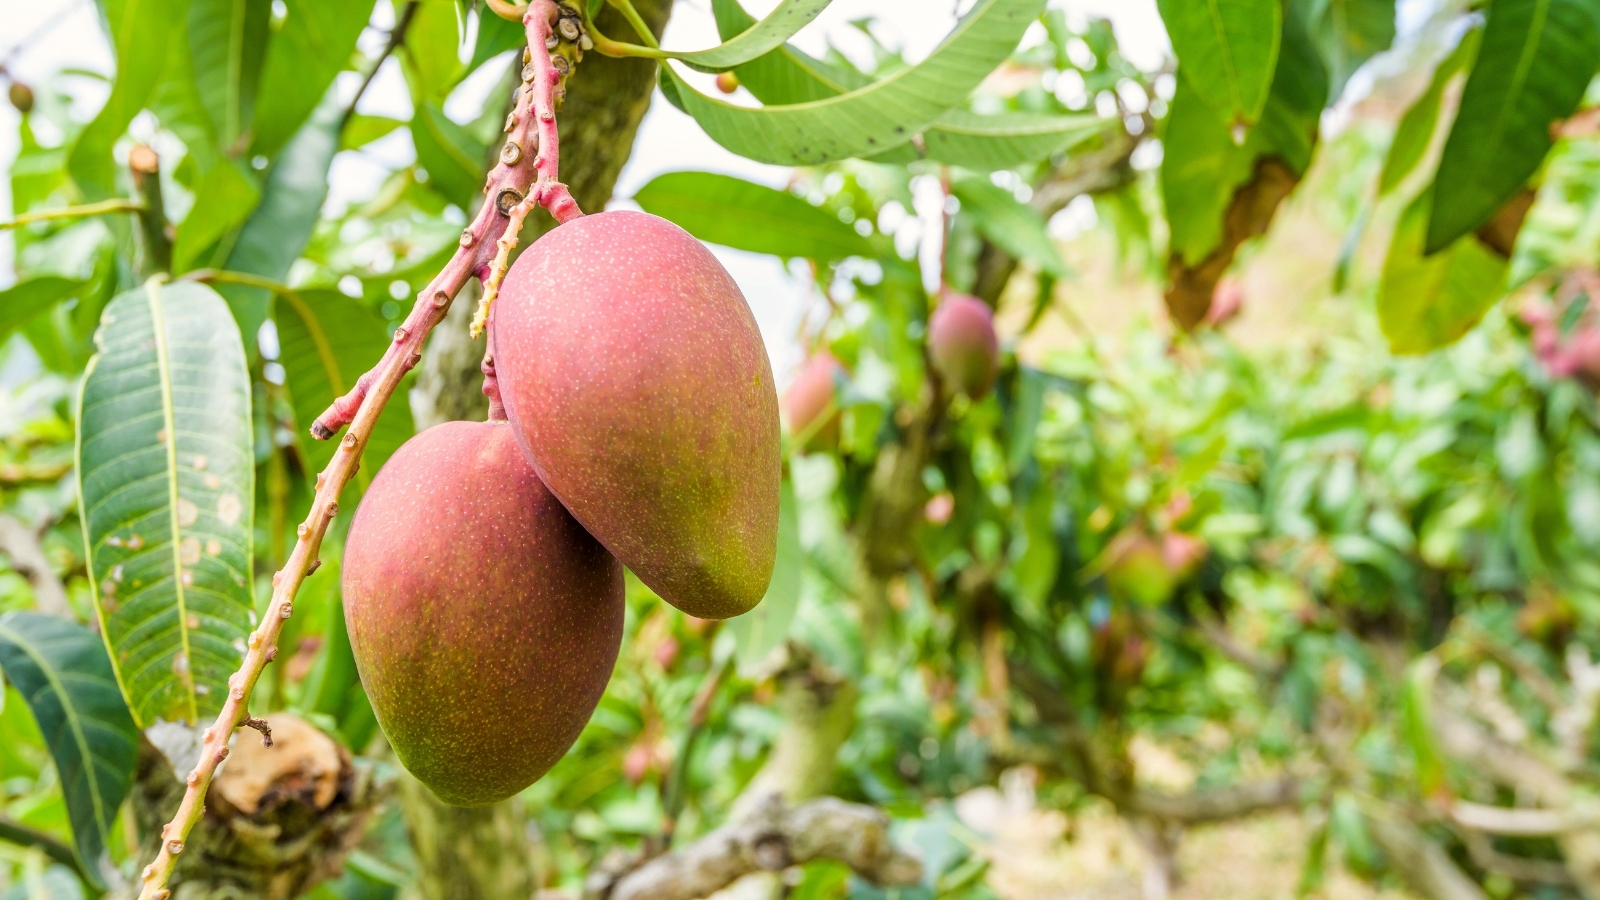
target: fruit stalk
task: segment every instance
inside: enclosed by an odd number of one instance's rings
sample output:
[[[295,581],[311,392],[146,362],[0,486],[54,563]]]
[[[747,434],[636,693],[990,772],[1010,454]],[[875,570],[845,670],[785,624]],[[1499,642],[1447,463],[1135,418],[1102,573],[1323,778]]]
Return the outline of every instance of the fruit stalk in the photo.
[[[485,191],[489,198],[460,240],[460,247],[442,271],[426,286],[379,363],[317,419],[310,431],[324,441],[348,424],[349,428],[328,467],[318,477],[312,505],[289,559],[273,579],[273,596],[260,625],[250,634],[241,668],[229,679],[229,692],[214,725],[204,732],[198,764],[187,776],[185,794],[172,820],[162,829],[162,843],[154,860],[142,872],[139,900],[167,900],[172,892],[166,887],[190,833],[204,813],[204,798],[219,765],[228,757],[228,743],[235,728],[249,721],[248,700],[266,664],[275,657],[282,624],[290,617],[295,593],[317,564],[321,541],[338,510],[338,497],[359,466],[360,457],[383,408],[407,372],[418,363],[424,338],[443,318],[457,293],[471,275],[488,279],[496,260],[495,241],[520,222],[509,214],[528,197],[538,196],[557,217],[577,214],[567,189],[556,181],[556,132],[552,102],[561,78],[572,71],[572,62],[581,58],[580,33],[573,37],[552,30],[557,18],[577,19],[552,0],[535,0],[522,16],[529,40],[528,61],[542,63],[529,72],[506,124],[507,141],[499,162],[489,174]],[[551,49],[568,51],[564,72],[551,65]],[[522,150],[541,144],[549,152],[537,155]]]

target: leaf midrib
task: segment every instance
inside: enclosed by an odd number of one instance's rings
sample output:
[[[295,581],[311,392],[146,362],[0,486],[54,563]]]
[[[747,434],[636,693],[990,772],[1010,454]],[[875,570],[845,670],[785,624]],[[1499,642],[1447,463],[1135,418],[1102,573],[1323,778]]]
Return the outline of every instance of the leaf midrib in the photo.
[[[194,688],[185,591],[182,578],[181,531],[177,516],[179,500],[177,442],[166,334],[158,279],[150,279],[146,287],[158,364],[164,422],[168,438],[165,443],[168,461],[169,504],[168,509],[173,570],[173,587],[176,599],[181,650],[186,668],[186,677],[178,679],[189,701],[189,721],[197,721],[199,717],[197,696]]]

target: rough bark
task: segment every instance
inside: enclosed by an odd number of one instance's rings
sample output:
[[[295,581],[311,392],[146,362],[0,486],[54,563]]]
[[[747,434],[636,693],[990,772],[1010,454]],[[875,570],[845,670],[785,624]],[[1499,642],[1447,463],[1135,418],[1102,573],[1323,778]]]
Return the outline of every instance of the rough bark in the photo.
[[[839,750],[853,729],[858,687],[835,674],[799,647],[791,644],[792,661],[780,675],[780,688],[775,703],[784,723],[767,760],[737,800],[731,815],[736,819],[751,815],[774,795],[790,803],[803,802],[825,794],[832,782]]]

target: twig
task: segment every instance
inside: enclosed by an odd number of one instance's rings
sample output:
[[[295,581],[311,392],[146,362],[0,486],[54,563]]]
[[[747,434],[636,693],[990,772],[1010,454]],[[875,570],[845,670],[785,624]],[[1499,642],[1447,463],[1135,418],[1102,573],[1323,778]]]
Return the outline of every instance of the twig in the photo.
[[[1600,814],[1593,812],[1585,814],[1576,810],[1540,808],[1505,808],[1458,800],[1450,804],[1449,815],[1456,824],[1474,831],[1503,836],[1530,837],[1548,837],[1566,832],[1593,828],[1600,825]]]
[[[36,848],[52,861],[68,868],[86,885],[92,885],[93,881],[88,876],[72,848],[54,837],[0,815],[0,840],[20,846]]]
[[[659,43],[651,30],[629,0],[607,0],[607,3],[621,13],[645,45],[651,49],[660,49]]]
[[[865,880],[884,886],[914,884],[922,878],[922,862],[890,842],[888,817],[877,809],[827,797],[788,809],[777,795],[772,795],[743,820],[721,827],[679,850],[655,858],[609,883],[592,886],[588,892],[606,900],[693,900],[711,895],[749,873],[780,870],[819,859],[832,859],[846,864]]]
[[[153,149],[142,143],[131,148],[128,159],[128,164],[136,191],[140,194],[143,202],[138,213],[144,251],[143,269],[146,276],[168,272],[171,268],[173,237],[165,214],[161,187],[159,157]]]
[[[36,604],[40,612],[69,619],[73,617],[65,588],[44,553],[37,531],[10,515],[0,515],[0,552],[10,557],[13,569],[28,579],[34,591]]]
[[[341,118],[340,132],[346,127],[355,114],[357,105],[385,62],[403,43],[420,4],[419,0],[410,0],[402,11],[394,27],[390,32],[388,41],[361,83]]]
[[[733,661],[731,657],[708,672],[691,703],[685,735],[674,759],[662,792],[662,804],[664,813],[663,836],[666,847],[671,845],[677,822],[684,805],[688,767],[691,754],[709,716],[711,706],[726,674],[732,667]]]
[[[316,561],[321,542],[338,510],[337,497],[356,472],[362,452],[384,407],[403,377],[420,360],[420,348],[429,331],[443,319],[455,295],[470,276],[486,277],[492,265],[491,247],[510,222],[506,209],[493,202],[484,204],[470,227],[462,233],[459,250],[424,290],[377,365],[361,377],[354,389],[336,401],[312,426],[313,436],[326,440],[346,425],[350,427],[326,469],[318,477],[311,509],[285,566],[273,577],[273,594],[260,626],[249,636],[242,666],[229,682],[229,692],[214,726],[204,732],[199,761],[187,778],[184,796],[171,822],[163,828],[161,845],[154,860],[142,871],[140,900],[168,900],[172,892],[166,887],[189,833],[203,815],[205,795],[218,766],[227,756],[230,733],[248,718],[248,700],[266,664],[275,657],[282,624],[291,616],[294,596]],[[518,195],[539,176],[531,159],[507,151],[490,174],[487,187],[492,198],[510,191]],[[530,142],[538,129],[547,131],[552,151],[556,142],[552,111],[548,123],[534,114],[532,93],[525,88],[507,122],[508,147]],[[553,0],[539,0],[531,6],[524,23],[536,58],[550,59],[545,43],[558,10]],[[541,194],[553,203],[568,195],[553,183]],[[579,59],[578,45],[570,43],[564,47]]]
[[[25,213],[7,221],[0,221],[0,230],[16,228],[35,222],[60,219],[79,218],[118,213],[138,213],[144,210],[143,204],[130,199],[118,198],[87,204],[46,209]]]

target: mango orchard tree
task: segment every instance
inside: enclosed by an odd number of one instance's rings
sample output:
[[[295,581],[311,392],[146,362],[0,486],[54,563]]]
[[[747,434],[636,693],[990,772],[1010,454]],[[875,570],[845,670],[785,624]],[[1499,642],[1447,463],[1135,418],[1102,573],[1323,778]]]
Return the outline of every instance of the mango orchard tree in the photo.
[[[1312,822],[1299,891],[1316,893],[1333,863],[1429,897],[1600,896],[1600,833],[1593,814],[1600,530],[1593,315],[1596,128],[1584,100],[1600,60],[1600,9],[1585,0],[1441,3],[1399,48],[1393,0],[1160,2],[1175,61],[1156,73],[1129,65],[1105,21],[1080,22],[1040,0],[974,0],[935,50],[914,64],[878,43],[870,66],[789,43],[829,0],[780,0],[759,20],[734,0],[712,0],[721,44],[685,52],[660,47],[668,0],[352,3],[140,0],[99,6],[118,64],[104,106],[84,120],[71,74],[9,89],[23,122],[11,178],[16,278],[0,304],[7,375],[0,636],[4,873],[33,897],[527,897],[543,887],[630,900],[695,900],[734,884],[761,894],[987,896],[986,860],[942,802],[1020,769],[1053,806],[1113,808],[1146,848],[1145,896],[1169,896],[1185,829],[1278,808]],[[1289,199],[1318,190],[1350,224],[1336,287],[1374,298],[1375,325],[1298,352],[1242,349],[1221,332],[1237,309],[1236,273]],[[1110,348],[1062,301],[1079,275],[1046,224],[1073,203],[1098,209],[1126,260],[1159,278],[1171,326]],[[702,171],[662,174],[632,198],[644,212],[603,209],[654,89],[734,154],[797,169],[789,191]],[[695,239],[803,262],[817,294],[800,336],[810,356],[783,396],[738,286]],[[1378,53],[1419,74],[1416,96],[1384,137],[1325,133]],[[403,129],[416,153],[363,205],[326,208],[332,160]],[[358,113],[360,95],[393,57],[412,96],[409,122]],[[1135,746],[1150,739],[1176,749],[1199,773],[1187,792],[1155,787]],[[461,121],[444,104],[478,70],[504,73],[479,115]],[[1370,221],[1391,229],[1380,264],[1365,267],[1358,251]],[[1080,332],[1034,351],[1048,322]]]

